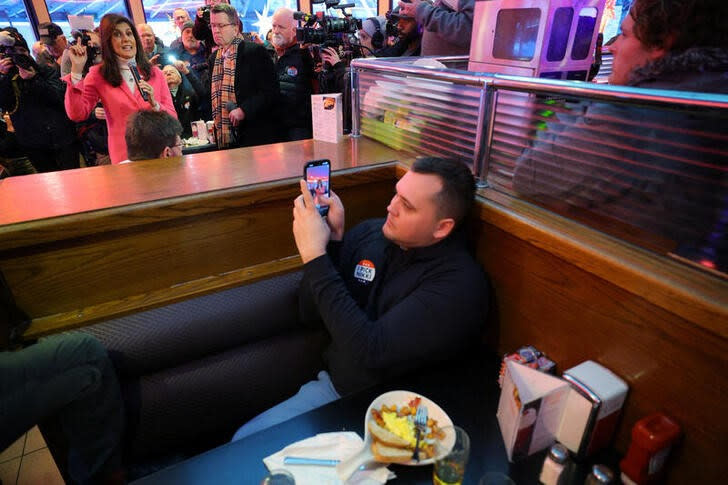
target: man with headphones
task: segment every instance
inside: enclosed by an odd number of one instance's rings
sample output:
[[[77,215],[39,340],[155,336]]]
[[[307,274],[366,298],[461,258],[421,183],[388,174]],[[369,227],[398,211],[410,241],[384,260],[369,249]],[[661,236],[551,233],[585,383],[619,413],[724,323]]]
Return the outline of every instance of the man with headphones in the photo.
[[[363,56],[368,57],[373,55],[377,56],[377,51],[385,47],[385,40],[386,18],[382,16],[378,17],[371,17],[363,21],[361,29],[357,33],[360,43],[363,48],[362,52]]]

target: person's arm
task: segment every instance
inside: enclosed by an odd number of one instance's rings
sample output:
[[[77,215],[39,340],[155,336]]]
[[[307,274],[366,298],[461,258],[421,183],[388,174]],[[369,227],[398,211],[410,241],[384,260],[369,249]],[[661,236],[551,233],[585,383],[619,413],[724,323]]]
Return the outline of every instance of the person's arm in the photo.
[[[62,109],[64,101],[65,86],[54,68],[39,66],[39,69],[31,79],[27,80],[24,89],[24,95],[36,99],[43,100],[45,104],[55,106]]]
[[[73,74],[69,74],[62,79],[67,83],[64,102],[66,112],[69,118],[73,121],[80,122],[86,120],[94,109],[100,98],[96,83],[102,77],[94,75],[99,71],[92,71],[83,79],[75,83],[72,78]]]
[[[188,70],[184,74],[189,82],[198,98],[202,98],[206,94],[206,90],[196,73],[192,70]]]
[[[453,11],[443,7],[436,7],[426,2],[422,1],[416,6],[415,15],[418,24],[422,25],[425,30],[436,33],[442,38],[448,42],[456,45],[465,47],[470,45],[474,10],[474,0],[460,0],[457,11]]]
[[[245,45],[253,46],[247,54],[245,62],[250,62],[255,68],[256,74],[254,80],[254,93],[236,93],[239,101],[239,105],[243,110],[245,114],[245,120],[249,122],[253,122],[264,113],[266,113],[272,109],[279,95],[279,86],[274,64],[263,46],[250,43],[245,44],[241,43],[239,49]]]

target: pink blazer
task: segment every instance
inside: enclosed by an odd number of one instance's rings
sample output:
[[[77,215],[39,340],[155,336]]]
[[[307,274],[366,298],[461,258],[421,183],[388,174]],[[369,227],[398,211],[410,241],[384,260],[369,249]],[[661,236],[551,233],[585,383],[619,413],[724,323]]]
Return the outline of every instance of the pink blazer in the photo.
[[[75,85],[72,83],[70,74],[62,78],[67,84],[65,96],[65,108],[68,116],[71,120],[79,122],[86,120],[100,99],[105,111],[108,133],[108,143],[111,161],[115,165],[128,158],[125,138],[126,119],[134,112],[144,109],[151,109],[150,103],[144,101],[137,88],[132,93],[124,81],[117,87],[113,87],[103,78],[98,65],[91,67],[86,77]],[[171,95],[161,70],[153,65],[148,83],[154,88],[154,96],[162,109],[177,118]]]

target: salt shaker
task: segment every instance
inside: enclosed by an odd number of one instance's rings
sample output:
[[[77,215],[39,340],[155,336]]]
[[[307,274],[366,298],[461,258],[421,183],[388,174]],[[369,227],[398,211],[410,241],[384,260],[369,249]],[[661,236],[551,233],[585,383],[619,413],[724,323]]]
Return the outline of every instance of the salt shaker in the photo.
[[[615,483],[614,478],[614,474],[609,468],[604,465],[593,465],[591,474],[585,479],[584,485],[610,485]]]
[[[569,458],[569,453],[567,448],[563,444],[557,443],[552,445],[544,461],[539,479],[542,484],[547,485],[557,485],[559,478],[563,471],[565,465]]]

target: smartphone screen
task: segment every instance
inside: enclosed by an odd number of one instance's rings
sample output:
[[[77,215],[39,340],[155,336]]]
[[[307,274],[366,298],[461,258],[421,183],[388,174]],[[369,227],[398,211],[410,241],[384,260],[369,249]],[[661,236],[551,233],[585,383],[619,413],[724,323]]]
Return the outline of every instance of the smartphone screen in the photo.
[[[330,161],[326,159],[307,162],[304,168],[304,178],[310,191],[317,209],[322,216],[326,216],[328,212],[328,206],[319,204],[319,199],[321,195],[329,196],[330,192]]]

